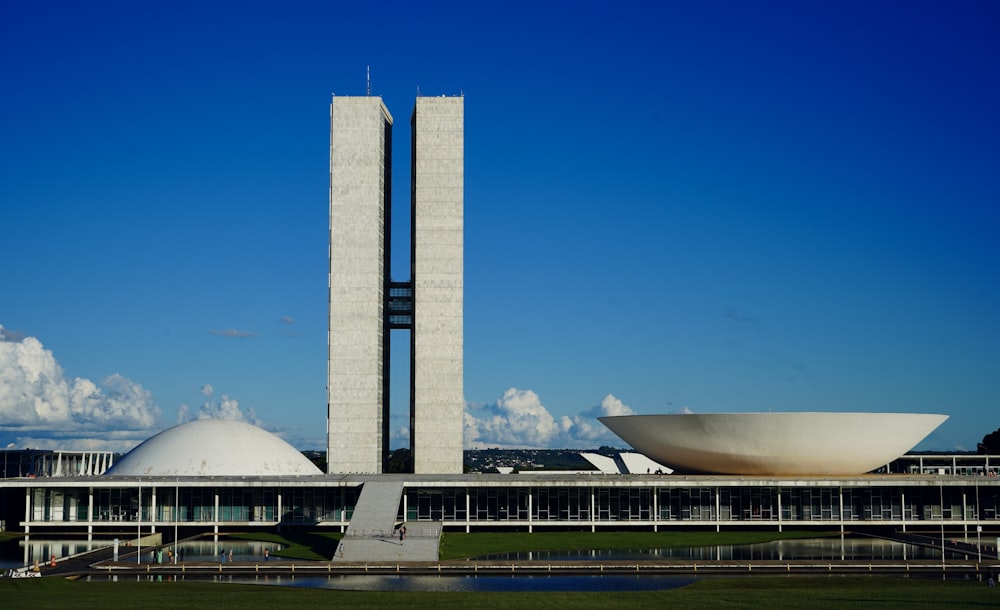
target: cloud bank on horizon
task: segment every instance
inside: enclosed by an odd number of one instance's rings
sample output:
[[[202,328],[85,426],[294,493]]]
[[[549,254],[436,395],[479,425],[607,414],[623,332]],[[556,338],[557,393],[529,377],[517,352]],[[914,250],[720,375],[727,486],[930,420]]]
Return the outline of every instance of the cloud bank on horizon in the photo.
[[[51,449],[126,451],[166,427],[161,421],[161,412],[151,392],[138,383],[114,372],[97,383],[85,378],[68,378],[52,353],[37,338],[12,332],[0,325],[0,432],[13,435],[15,447]],[[490,447],[525,448],[589,448],[606,444],[621,445],[622,441],[595,418],[605,416],[635,414],[633,410],[612,394],[607,395],[596,405],[578,415],[554,417],[533,390],[510,387],[493,403],[482,405],[468,404],[464,415],[465,447],[471,449]],[[184,403],[177,409],[177,423],[212,418],[243,421],[274,432],[276,428],[259,419],[253,408],[241,407],[239,401],[225,394],[216,399],[212,384],[205,384],[199,389],[205,401],[196,409]],[[315,445],[325,447],[325,438],[288,438],[289,432],[275,432],[296,446]],[[400,444],[407,439],[410,430],[402,426],[392,431],[392,439]]]
[[[17,438],[17,446],[37,448],[70,447],[81,450],[117,450],[121,447],[133,445],[153,433],[161,412],[151,393],[139,384],[117,373],[109,374],[97,383],[85,378],[67,378],[50,350],[46,349],[37,338],[9,332],[0,325],[0,431],[13,432]]]
[[[241,408],[238,401],[223,393],[218,401],[213,399],[214,389],[211,384],[205,384],[200,390],[206,401],[196,410],[192,410],[189,405],[183,404],[179,407],[177,420],[178,424],[194,420],[209,419],[220,419],[241,421],[258,427],[267,428],[263,421],[258,418],[253,408]]]
[[[471,449],[491,447],[502,448],[584,448],[608,444],[621,445],[622,441],[595,418],[604,416],[631,415],[636,413],[612,394],[606,395],[599,404],[584,412],[573,416],[554,417],[542,403],[538,395],[534,391],[509,388],[496,402],[482,406],[467,406],[464,424],[465,448]]]

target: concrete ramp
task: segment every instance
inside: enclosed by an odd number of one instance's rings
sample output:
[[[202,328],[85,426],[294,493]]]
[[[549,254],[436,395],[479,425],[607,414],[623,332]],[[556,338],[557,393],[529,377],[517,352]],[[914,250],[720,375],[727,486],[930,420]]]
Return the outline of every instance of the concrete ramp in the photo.
[[[406,528],[406,536],[401,540],[396,522],[404,485],[399,481],[369,481],[364,483],[350,522],[333,559],[334,562],[355,563],[386,561],[437,561],[441,524],[425,522],[401,524]]]
[[[391,536],[395,528],[397,516],[402,495],[403,485],[402,481],[373,481],[369,480],[364,483],[344,537],[366,537]]]

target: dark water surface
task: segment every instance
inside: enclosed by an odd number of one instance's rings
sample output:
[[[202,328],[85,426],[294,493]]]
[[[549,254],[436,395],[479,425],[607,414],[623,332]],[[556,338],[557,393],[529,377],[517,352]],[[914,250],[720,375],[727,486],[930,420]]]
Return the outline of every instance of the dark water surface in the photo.
[[[266,576],[223,575],[219,576],[190,576],[178,578],[175,582],[212,582],[234,584],[248,584],[357,591],[432,592],[569,591],[639,591],[672,589],[688,585],[696,581],[697,577],[653,575],[563,576],[481,576],[457,575],[435,576],[350,575],[314,576],[272,575]],[[119,577],[100,575],[93,575],[85,578],[89,582],[130,582],[139,581],[164,582],[172,579],[166,576]]]
[[[582,576],[510,575],[420,575],[350,575],[302,576],[273,575],[213,575],[179,577],[182,582],[213,582],[367,591],[630,591],[670,589],[685,586],[695,581],[697,577],[656,575],[588,575]],[[883,560],[940,559],[941,550],[879,539],[830,537],[811,539],[781,540],[758,544],[636,550],[507,553],[491,555],[479,559],[522,561],[596,561],[669,559],[705,561],[712,560],[843,560],[850,561]],[[20,567],[55,554],[60,557],[110,544],[108,540],[45,540],[32,537],[29,541],[0,542],[0,568]],[[232,549],[234,561],[262,561],[264,548],[273,553],[280,545],[265,542],[207,538],[202,540],[182,542],[178,547],[185,560],[224,560]],[[85,579],[92,582],[121,581],[171,581],[177,578],[169,576],[120,576],[94,575]],[[142,552],[141,563],[154,561],[151,554]]]
[[[734,560],[738,561],[761,560],[893,560],[938,559],[942,556],[939,548],[929,548],[891,541],[871,538],[850,538],[831,537],[827,538],[783,540],[747,545],[731,545],[630,550],[626,549],[590,551],[550,551],[495,554],[479,558],[494,560],[551,561],[650,560],[661,559],[684,560]],[[965,555],[948,553],[949,558],[963,559]]]
[[[0,543],[0,569],[13,568],[32,565],[36,559],[40,562],[44,562],[54,555],[58,558],[69,556],[113,545],[113,539],[95,539],[91,541],[79,539],[49,539],[33,536],[26,540],[16,540]],[[167,562],[167,550],[177,550],[185,561],[228,561],[231,550],[233,561],[264,561],[264,549],[272,554],[284,545],[268,542],[227,539],[220,537],[217,541],[210,537],[205,539],[184,541],[175,546],[169,545],[163,547],[162,564]],[[129,557],[138,563],[156,563],[160,561],[159,557],[153,555],[151,550],[144,551],[140,550],[141,555],[137,562],[134,554],[137,548],[121,546],[119,550],[121,560],[125,561]]]

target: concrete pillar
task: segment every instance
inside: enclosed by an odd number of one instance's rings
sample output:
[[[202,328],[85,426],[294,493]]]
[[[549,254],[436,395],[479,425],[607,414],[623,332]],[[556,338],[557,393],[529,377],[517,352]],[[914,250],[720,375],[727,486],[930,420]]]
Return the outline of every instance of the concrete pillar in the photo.
[[[88,540],[92,540],[94,517],[94,491],[92,486],[88,490],[88,507],[87,511],[88,517],[87,516],[88,526]]]
[[[33,516],[32,512],[31,499],[32,489],[28,487],[25,492],[25,534],[30,533],[30,524],[32,520]]]
[[[778,531],[781,532],[783,531],[782,516],[782,508],[781,493],[780,488],[777,488],[777,507],[778,513],[777,517],[778,523]]]

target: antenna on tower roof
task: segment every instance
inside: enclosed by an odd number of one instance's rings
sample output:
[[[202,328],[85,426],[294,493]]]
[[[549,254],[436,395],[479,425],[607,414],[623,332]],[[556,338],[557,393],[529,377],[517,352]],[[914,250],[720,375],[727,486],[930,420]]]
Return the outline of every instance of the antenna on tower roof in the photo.
[[[371,65],[367,66],[367,81],[366,92],[367,96],[371,97],[371,85],[370,70],[370,66]]]

